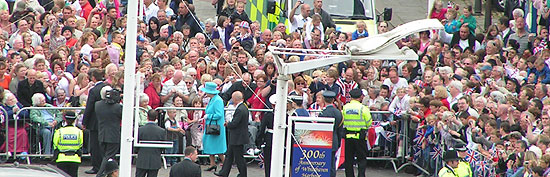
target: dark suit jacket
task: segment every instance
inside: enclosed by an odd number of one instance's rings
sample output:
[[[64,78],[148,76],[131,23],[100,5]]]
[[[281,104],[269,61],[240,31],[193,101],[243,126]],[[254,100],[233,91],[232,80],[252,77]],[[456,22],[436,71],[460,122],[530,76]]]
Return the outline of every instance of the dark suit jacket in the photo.
[[[45,95],[46,95],[45,90],[43,84],[40,80],[35,80],[34,84],[30,85],[28,79],[26,79],[18,83],[17,91],[16,95],[18,100],[24,107],[28,107],[32,106],[32,99],[31,101],[32,96],[36,93],[41,93]]]
[[[257,84],[252,83],[249,85],[252,90],[248,89],[248,87],[244,86],[242,82],[243,81],[238,81],[234,83],[233,83],[231,87],[224,93],[220,95],[224,101],[224,104],[228,104],[226,103],[230,100],[233,93],[233,92],[237,91],[241,91],[243,94],[243,96],[244,100],[248,100],[249,98],[253,96],[253,93],[257,86],[255,85]]]
[[[242,145],[247,144],[249,143],[248,128],[249,111],[248,110],[244,103],[241,103],[236,109],[233,115],[233,118],[231,122],[228,122],[226,126],[228,130],[229,136],[229,145]]]
[[[195,163],[188,159],[184,159],[184,160],[171,167],[169,177],[201,177],[201,170],[199,165]]]
[[[190,36],[194,36],[197,34],[195,33],[201,32],[201,29],[195,20],[191,15],[189,11],[185,16],[181,15],[179,15],[177,16],[177,20],[175,24],[175,27],[177,31],[181,31],[184,24],[186,24],[190,26]],[[198,18],[197,20],[199,20]]]
[[[97,131],[98,129],[98,122],[95,110],[95,104],[96,102],[101,100],[100,91],[106,85],[103,81],[92,88],[89,92],[88,98],[86,103],[86,107],[84,111],[83,121],[83,125],[88,129],[93,131]]]
[[[343,122],[343,117],[341,111],[336,108],[332,105],[328,105],[320,114],[319,117],[327,117],[334,118],[333,134],[332,149],[333,151],[337,151],[340,145],[340,140],[344,135]]]
[[[162,165],[162,161],[161,154],[162,148],[137,148],[136,150],[138,155],[136,162],[136,168],[145,169],[160,169]],[[148,123],[143,126],[139,128],[138,135],[139,140],[157,141],[161,141],[165,140],[166,134],[166,130],[153,123]]]
[[[98,120],[98,138],[99,142],[112,143],[120,143],[121,131],[122,109],[122,105],[117,103],[115,104],[107,104],[104,99],[96,103],[95,106],[96,113]]]

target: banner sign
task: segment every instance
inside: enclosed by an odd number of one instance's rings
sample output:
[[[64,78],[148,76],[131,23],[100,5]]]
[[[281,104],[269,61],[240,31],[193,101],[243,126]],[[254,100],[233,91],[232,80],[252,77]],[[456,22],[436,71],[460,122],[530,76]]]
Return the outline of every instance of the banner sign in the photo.
[[[333,123],[313,123],[295,122],[295,132],[296,142],[292,148],[292,177],[330,177],[332,149]]]

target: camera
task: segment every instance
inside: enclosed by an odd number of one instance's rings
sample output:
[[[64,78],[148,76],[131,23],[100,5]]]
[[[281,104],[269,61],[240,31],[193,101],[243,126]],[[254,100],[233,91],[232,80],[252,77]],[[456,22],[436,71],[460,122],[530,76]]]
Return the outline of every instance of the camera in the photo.
[[[109,105],[110,104],[120,103],[121,97],[121,91],[117,89],[110,89],[112,90],[107,90],[105,95],[106,101]]]

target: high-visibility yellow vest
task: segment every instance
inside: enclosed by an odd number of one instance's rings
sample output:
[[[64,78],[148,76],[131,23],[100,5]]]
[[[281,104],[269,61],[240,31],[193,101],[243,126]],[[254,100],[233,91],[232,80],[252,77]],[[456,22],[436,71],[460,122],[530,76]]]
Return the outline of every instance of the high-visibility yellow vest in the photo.
[[[473,173],[472,174],[471,168],[469,163],[464,161],[459,161],[458,167],[454,169],[455,173],[460,177],[472,177]]]
[[[459,177],[453,170],[448,167],[443,167],[438,173],[438,177]]]
[[[72,126],[67,126],[56,130],[53,139],[54,149],[59,151],[56,162],[72,162],[81,163],[81,159],[78,153],[83,144],[83,132],[79,128]]]
[[[343,117],[343,127],[348,131],[355,132],[359,132],[363,129],[367,129],[371,125],[372,121],[370,111],[368,107],[363,105],[359,101],[355,100],[352,100],[351,102],[345,105],[344,106],[342,111]],[[354,137],[354,135],[350,134],[350,136],[346,135],[346,138],[352,138],[359,139],[359,137],[357,133]]]

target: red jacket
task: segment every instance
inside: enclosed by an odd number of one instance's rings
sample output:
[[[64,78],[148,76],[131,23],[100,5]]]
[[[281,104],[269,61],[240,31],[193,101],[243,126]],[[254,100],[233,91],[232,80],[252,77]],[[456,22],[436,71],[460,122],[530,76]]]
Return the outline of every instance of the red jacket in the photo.
[[[81,17],[86,19],[87,21],[88,19],[88,17],[91,12],[93,9],[93,7],[89,4],[91,3],[87,2],[86,5],[83,6],[81,11],[80,14]]]
[[[145,88],[144,93],[148,95],[149,99],[149,104],[147,104],[153,108],[151,109],[154,109],[161,106],[162,104],[159,94],[155,89],[152,83],[148,83],[150,84]]]

